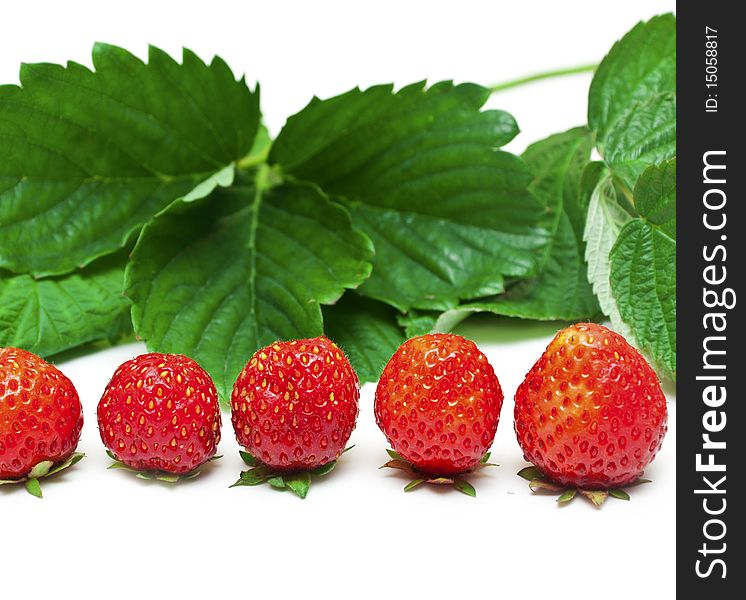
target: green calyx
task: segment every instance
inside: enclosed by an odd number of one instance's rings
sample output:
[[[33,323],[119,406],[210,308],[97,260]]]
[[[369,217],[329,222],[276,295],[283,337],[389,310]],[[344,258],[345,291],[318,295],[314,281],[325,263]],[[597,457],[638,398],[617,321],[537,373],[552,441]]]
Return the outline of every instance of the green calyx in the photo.
[[[490,457],[490,452],[486,453],[475,467],[469,471],[455,476],[444,477],[426,473],[416,468],[415,466],[393,450],[387,448],[387,452],[391,459],[379,468],[391,468],[400,470],[412,477],[411,481],[404,487],[404,492],[409,492],[419,487],[424,483],[441,486],[453,486],[453,488],[466,495],[472,497],[476,497],[476,491],[472,484],[461,476],[467,473],[473,473],[485,467],[492,466],[498,466],[497,464],[488,462]]]
[[[138,470],[128,466],[118,459],[111,451],[107,450],[107,454],[114,462],[106,469],[115,469],[128,471],[135,474],[135,477],[145,480],[155,480],[167,483],[176,483],[180,481],[190,480],[195,478],[201,474],[203,465],[189,472],[182,474],[176,474],[158,470]],[[223,457],[220,455],[216,455],[209,459],[205,464],[215,461]]]
[[[567,504],[579,494],[589,500],[595,507],[600,508],[608,497],[629,501],[631,496],[622,488],[608,489],[587,489],[568,487],[557,483],[546,477],[544,473],[535,466],[529,466],[520,470],[517,475],[528,481],[531,492],[537,493],[558,494],[557,502],[561,505]],[[623,487],[627,488],[644,483],[650,483],[648,479],[640,478]]]
[[[50,461],[43,461],[34,466],[30,472],[23,478],[7,480],[0,480],[0,485],[24,483],[26,490],[32,495],[38,498],[42,498],[43,496],[40,483],[40,479],[52,476],[74,465],[85,457],[85,454],[76,452],[64,461],[57,463]]]
[[[301,499],[306,497],[313,477],[320,477],[329,474],[336,466],[337,460],[329,462],[307,471],[284,472],[276,470],[262,462],[248,452],[241,450],[240,455],[243,461],[251,468],[241,472],[238,480],[229,487],[254,486],[266,483],[277,490],[289,490]],[[352,449],[354,445],[344,449],[342,454]]]

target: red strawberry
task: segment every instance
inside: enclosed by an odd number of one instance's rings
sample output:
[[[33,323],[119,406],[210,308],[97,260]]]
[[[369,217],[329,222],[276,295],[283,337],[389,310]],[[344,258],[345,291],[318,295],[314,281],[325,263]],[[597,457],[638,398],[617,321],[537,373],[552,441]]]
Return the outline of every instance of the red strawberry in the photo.
[[[666,401],[655,373],[642,356],[620,335],[599,324],[581,323],[564,329],[557,334],[517,390],[515,400],[515,431],[526,460],[533,463],[552,483],[587,490],[608,490],[636,482],[658,451],[667,429]],[[602,501],[607,495],[602,493],[590,498]],[[573,497],[571,493],[563,495],[567,499]],[[529,472],[527,478],[536,474]]]
[[[210,377],[194,360],[182,355],[149,353],[125,362],[117,368],[98,405],[98,421],[101,438],[113,458],[123,465],[147,478],[152,477],[158,472],[175,475],[196,474],[195,469],[214,457],[220,439],[221,417],[216,389]],[[178,477],[156,476],[166,481],[175,481]]]
[[[71,381],[56,368],[36,355],[21,349],[11,348],[0,348],[0,479],[0,483],[24,481],[29,492],[41,498],[41,493],[38,478],[56,473],[78,461],[83,455],[74,453],[79,440],[83,423],[82,407],[76,390]]]
[[[257,351],[243,369],[234,385],[231,402],[233,427],[238,441],[248,452],[241,455],[248,464],[257,468],[243,473],[236,485],[254,485],[267,481],[277,487],[287,487],[304,498],[312,474],[327,474],[345,448],[356,422],[360,391],[359,381],[348,360],[337,345],[325,337],[274,343]]]
[[[388,466],[404,468],[401,458],[411,464],[415,471],[426,474],[437,483],[451,483],[451,476],[471,470],[479,465],[494,440],[503,398],[501,387],[492,367],[485,356],[473,342],[453,334],[431,334],[410,339],[400,346],[386,366],[376,389],[375,400],[376,421],[396,453]],[[470,486],[460,491],[473,492]]]

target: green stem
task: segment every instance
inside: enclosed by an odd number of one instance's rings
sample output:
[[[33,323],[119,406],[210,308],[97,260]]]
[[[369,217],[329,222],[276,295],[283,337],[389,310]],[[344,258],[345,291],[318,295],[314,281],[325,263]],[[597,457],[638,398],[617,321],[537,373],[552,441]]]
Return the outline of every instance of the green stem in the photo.
[[[490,86],[489,89],[493,93],[511,88],[516,87],[539,80],[595,71],[597,64],[587,64],[578,66],[560,69],[538,73]]]

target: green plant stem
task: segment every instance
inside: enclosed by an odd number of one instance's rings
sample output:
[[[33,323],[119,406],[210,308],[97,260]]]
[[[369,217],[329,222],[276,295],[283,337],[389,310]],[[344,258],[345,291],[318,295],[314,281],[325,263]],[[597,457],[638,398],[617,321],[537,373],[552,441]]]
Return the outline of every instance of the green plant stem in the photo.
[[[597,64],[587,64],[578,66],[548,71],[534,74],[489,86],[490,91],[493,93],[515,87],[534,82],[539,80],[595,71]]]

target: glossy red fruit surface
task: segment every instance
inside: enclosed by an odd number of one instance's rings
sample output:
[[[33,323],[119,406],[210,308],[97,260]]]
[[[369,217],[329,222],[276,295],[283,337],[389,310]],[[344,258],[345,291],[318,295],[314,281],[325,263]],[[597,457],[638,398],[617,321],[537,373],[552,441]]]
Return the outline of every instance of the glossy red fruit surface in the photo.
[[[562,484],[589,489],[615,488],[635,481],[658,452],[667,429],[667,411],[665,398],[656,374],[643,357],[620,335],[599,324],[580,323],[559,332],[532,368],[516,392],[514,422],[515,431],[526,460],[534,464],[551,479]]]
[[[32,353],[17,348],[0,348],[0,479],[15,479],[25,477],[33,467],[43,461],[62,462],[72,455],[78,444],[83,424],[82,407],[76,390],[70,380],[55,367]]]
[[[309,470],[337,459],[344,449],[355,426],[359,407],[360,383],[350,363],[338,346],[324,336],[287,342],[278,342],[257,351],[251,358],[235,382],[231,400],[233,425],[238,442],[252,455],[263,463],[280,471]]]
[[[501,387],[492,367],[474,343],[457,335],[447,334],[430,334],[410,339],[402,344],[385,367],[377,387],[375,397],[375,414],[378,425],[395,451],[421,471],[435,475],[450,475],[466,471],[476,466],[494,440],[503,398]]]
[[[140,471],[163,471],[175,474],[189,473],[214,456],[220,439],[221,417],[216,389],[210,377],[194,360],[182,355],[149,353],[125,362],[117,368],[98,405],[98,421],[101,438],[104,444],[117,459],[131,468]]]

